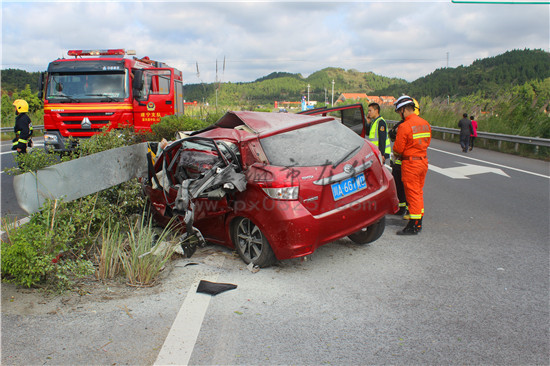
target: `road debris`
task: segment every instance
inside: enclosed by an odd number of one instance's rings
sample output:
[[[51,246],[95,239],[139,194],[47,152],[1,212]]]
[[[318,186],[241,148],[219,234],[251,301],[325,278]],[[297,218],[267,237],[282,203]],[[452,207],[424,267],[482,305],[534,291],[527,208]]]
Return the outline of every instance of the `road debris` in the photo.
[[[203,293],[213,295],[213,296],[223,292],[237,288],[237,285],[233,284],[225,283],[218,283],[202,280],[201,280],[197,288],[197,293]]]

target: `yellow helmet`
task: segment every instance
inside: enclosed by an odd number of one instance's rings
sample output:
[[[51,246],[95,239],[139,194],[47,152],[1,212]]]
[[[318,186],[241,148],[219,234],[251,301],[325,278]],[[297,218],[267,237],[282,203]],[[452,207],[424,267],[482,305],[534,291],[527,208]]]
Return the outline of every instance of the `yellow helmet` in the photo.
[[[18,113],[24,113],[28,112],[29,108],[28,104],[25,100],[19,99],[15,100],[13,103],[14,107],[15,106]]]
[[[413,98],[413,100],[415,108],[414,112],[416,115],[420,115],[419,106],[419,104],[417,100]]]

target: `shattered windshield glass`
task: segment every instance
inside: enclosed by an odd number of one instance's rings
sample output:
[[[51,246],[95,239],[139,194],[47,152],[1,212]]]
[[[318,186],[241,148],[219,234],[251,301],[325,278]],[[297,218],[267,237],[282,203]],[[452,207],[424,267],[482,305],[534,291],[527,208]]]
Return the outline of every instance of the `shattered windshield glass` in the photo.
[[[269,161],[272,165],[283,166],[317,166],[333,164],[354,150],[358,151],[364,144],[365,140],[336,120],[330,122],[309,126],[295,130],[271,136],[260,140],[263,149],[266,154]]]
[[[105,73],[51,73],[48,77],[48,86],[46,98],[50,100],[57,99],[62,102],[98,101],[121,101],[129,96],[128,83],[126,73],[122,72],[110,73]]]

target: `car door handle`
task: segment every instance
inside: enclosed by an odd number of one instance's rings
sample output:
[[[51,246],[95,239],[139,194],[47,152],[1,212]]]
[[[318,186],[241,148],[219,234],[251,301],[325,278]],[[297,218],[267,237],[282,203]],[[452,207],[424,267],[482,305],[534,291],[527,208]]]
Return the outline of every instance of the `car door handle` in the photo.
[[[171,100],[168,100],[164,102],[169,105],[173,103],[172,102]]]

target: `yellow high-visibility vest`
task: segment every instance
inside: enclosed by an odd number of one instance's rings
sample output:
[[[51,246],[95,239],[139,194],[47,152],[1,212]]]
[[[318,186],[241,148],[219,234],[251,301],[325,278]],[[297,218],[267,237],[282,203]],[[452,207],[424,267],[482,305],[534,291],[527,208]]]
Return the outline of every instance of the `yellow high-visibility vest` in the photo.
[[[377,146],[379,146],[379,135],[378,130],[379,132],[378,124],[379,126],[379,121],[381,120],[385,121],[382,116],[379,116],[376,120],[371,123],[371,126],[369,132],[368,140],[372,143]],[[388,133],[386,133],[386,138],[385,149],[384,154],[388,154],[388,156],[391,152],[391,145]],[[387,124],[386,126],[386,131],[387,129]]]

